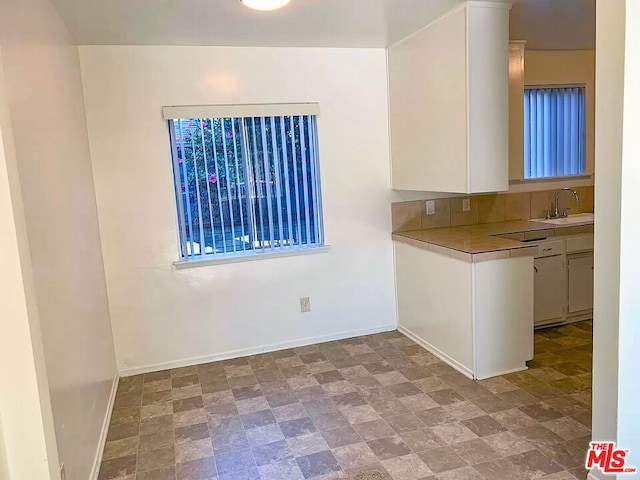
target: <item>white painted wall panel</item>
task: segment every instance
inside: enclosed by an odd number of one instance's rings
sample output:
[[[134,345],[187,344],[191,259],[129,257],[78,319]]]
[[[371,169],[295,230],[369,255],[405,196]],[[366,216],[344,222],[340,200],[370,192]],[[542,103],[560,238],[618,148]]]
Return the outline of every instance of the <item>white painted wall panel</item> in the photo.
[[[640,378],[638,374],[638,346],[640,342],[640,304],[637,300],[640,296],[640,226],[637,219],[637,214],[640,203],[638,159],[640,155],[640,140],[638,133],[640,126],[640,96],[636,87],[640,81],[640,36],[639,32],[640,8],[639,2],[627,0],[626,5],[624,91],[624,114],[622,156],[621,236],[620,253],[620,296],[618,398],[618,446],[629,449],[627,465],[640,467]]]
[[[593,336],[593,439],[617,440],[618,410],[619,397],[618,386],[620,358],[619,351],[620,327],[619,329],[621,258],[621,221],[623,110],[624,106],[625,24],[625,0],[611,0],[606,2],[596,2],[596,76],[598,80],[596,85],[595,106],[595,164],[598,181],[594,187],[598,214],[594,238],[594,305]],[[610,476],[599,473],[596,478],[604,479]]]
[[[12,129],[6,94],[5,83],[0,47],[0,272],[0,302],[2,306],[0,318],[0,380],[2,387],[0,391],[0,480],[14,480],[32,478],[47,480],[55,477],[58,471],[58,454],[40,327],[34,298],[32,274],[24,222],[24,215],[16,163]]]
[[[526,361],[533,358],[533,257],[518,257],[513,258],[474,263],[474,315],[476,376],[481,379],[499,374],[524,369]]]
[[[432,351],[438,351],[448,357],[471,376],[473,370],[472,275],[472,264],[444,255],[395,241],[396,274],[399,326],[427,344]]]
[[[59,458],[64,463],[68,480],[84,480],[90,477],[97,454],[101,452],[101,434],[116,373],[116,368],[99,231],[82,89],[78,51],[73,39],[51,4],[46,0],[26,0],[18,2],[0,1],[0,41],[8,110],[11,118],[13,147],[20,191],[11,195],[21,197],[26,235],[24,248],[31,261],[29,274],[35,294],[32,306],[37,312],[42,339],[47,378],[43,380],[49,387]],[[48,460],[57,477],[57,458]],[[3,425],[10,420],[3,417]]]
[[[247,48],[189,47],[80,47],[87,114],[111,313],[119,368],[127,373],[201,361],[376,330],[393,329],[396,325],[392,243],[390,233],[390,180],[385,51],[380,49]],[[160,112],[163,105],[319,102],[318,127],[325,231],[330,253],[213,266],[176,271],[172,263],[178,259],[178,238],[171,162],[166,124]],[[300,314],[299,297],[311,297],[312,312]]]

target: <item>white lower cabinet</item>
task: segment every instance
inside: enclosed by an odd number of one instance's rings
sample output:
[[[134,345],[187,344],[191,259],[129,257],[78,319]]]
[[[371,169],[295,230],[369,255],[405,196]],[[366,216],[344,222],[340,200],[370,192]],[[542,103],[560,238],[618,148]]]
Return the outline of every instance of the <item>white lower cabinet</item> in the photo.
[[[533,357],[533,258],[529,256],[503,258],[473,263],[397,241],[394,243],[399,325],[399,330],[469,378],[482,379],[526,369],[526,362]]]
[[[591,318],[593,305],[593,235],[584,235],[563,240],[555,239],[539,243],[539,252],[534,261],[534,326],[539,327],[558,324]]]
[[[576,313],[591,309],[593,305],[593,253],[590,252],[582,254],[568,256],[568,313]]]
[[[567,297],[567,285],[564,254],[539,258],[534,259],[534,322],[536,326],[542,325],[550,321],[564,316]]]

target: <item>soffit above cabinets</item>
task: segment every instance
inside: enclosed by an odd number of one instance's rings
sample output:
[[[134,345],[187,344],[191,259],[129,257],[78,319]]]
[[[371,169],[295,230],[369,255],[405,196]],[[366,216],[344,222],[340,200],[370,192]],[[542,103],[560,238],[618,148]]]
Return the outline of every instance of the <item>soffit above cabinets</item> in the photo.
[[[515,0],[510,13],[510,38],[514,40],[527,40],[526,49],[531,50],[591,50],[595,48],[595,0]]]
[[[238,0],[51,0],[79,45],[205,45],[228,46],[344,47],[385,47],[402,39],[462,2],[462,0],[292,0],[290,4],[280,10],[269,12],[251,11]]]

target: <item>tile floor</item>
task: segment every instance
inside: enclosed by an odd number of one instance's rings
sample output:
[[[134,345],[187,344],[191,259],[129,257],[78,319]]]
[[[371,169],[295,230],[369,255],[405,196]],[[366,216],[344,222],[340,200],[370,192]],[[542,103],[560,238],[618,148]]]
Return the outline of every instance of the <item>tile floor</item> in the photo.
[[[588,321],[538,332],[535,336],[535,356],[528,371],[476,382],[472,382],[396,331],[266,354],[125,378],[120,381],[98,480],[272,480],[333,479],[373,470],[381,472],[385,479],[402,480],[532,479],[565,480],[587,477],[583,465],[590,434],[592,324]]]

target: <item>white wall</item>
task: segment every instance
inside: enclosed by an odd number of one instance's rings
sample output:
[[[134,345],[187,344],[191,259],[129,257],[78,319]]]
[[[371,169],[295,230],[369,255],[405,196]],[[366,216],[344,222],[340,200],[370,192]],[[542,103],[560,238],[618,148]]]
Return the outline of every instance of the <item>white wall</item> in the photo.
[[[307,342],[393,328],[396,323],[390,215],[389,170],[385,51],[381,49],[315,49],[183,47],[86,47],[80,50],[90,141],[111,313],[119,368],[127,374]],[[171,263],[178,259],[178,238],[171,163],[166,124],[161,118],[162,105],[236,103],[307,102],[319,102],[321,112],[318,121],[326,241],[333,246],[329,253],[204,267],[177,271]],[[310,295],[312,311],[301,315],[298,298]]]
[[[6,452],[4,439],[4,435],[2,424],[2,419],[0,415],[0,478],[9,479],[10,477],[8,462]]]
[[[34,290],[42,337],[58,450],[69,480],[84,480],[89,478],[99,446],[101,432],[116,371],[115,359],[108,307],[86,126],[78,52],[71,36],[48,0],[23,0],[19,2],[0,0],[0,38],[8,107],[11,119],[12,135],[21,194],[11,191],[14,202],[19,194],[24,208],[24,215]],[[3,415],[3,424],[10,421]]]
[[[640,342],[640,227],[638,220],[638,210],[640,206],[640,194],[637,189],[640,182],[640,138],[638,134],[640,127],[640,96],[637,87],[640,81],[640,2],[627,0],[626,5],[624,84],[624,116],[622,154],[621,244],[620,245],[620,304],[618,374],[618,443],[625,448],[630,448],[629,465],[640,468],[640,376],[638,372],[638,346]]]
[[[593,379],[593,440],[616,440],[619,447],[629,449],[628,466],[640,467],[640,380],[638,374],[638,346],[640,339],[639,314],[640,254],[639,250],[640,234],[637,218],[640,201],[637,185],[640,180],[638,160],[640,153],[640,140],[637,133],[640,125],[640,96],[637,92],[637,85],[640,80],[640,36],[638,32],[640,6],[637,0],[612,0],[605,2],[597,2],[596,69],[597,82],[596,103],[596,170],[598,181],[595,186],[596,203],[598,211],[595,233],[594,346]],[[594,469],[589,478],[613,478]]]
[[[620,236],[621,182],[624,44],[624,0],[597,1],[596,70],[597,82],[596,86],[595,165],[597,180],[595,187],[595,206],[598,217],[595,225],[594,292],[593,399],[593,438],[597,440],[616,440],[617,430],[618,373],[618,328],[620,277]]]
[[[33,280],[18,178],[10,116],[8,108],[2,60],[2,51],[0,47],[0,273],[0,327],[2,331],[0,338],[0,428],[0,479],[7,480],[33,478],[38,479],[55,479],[58,472],[58,454],[37,309],[34,297]]]

